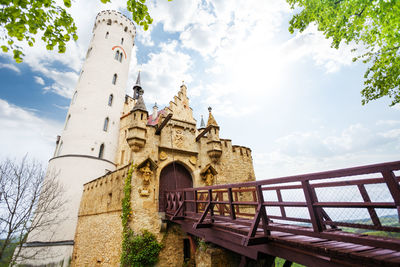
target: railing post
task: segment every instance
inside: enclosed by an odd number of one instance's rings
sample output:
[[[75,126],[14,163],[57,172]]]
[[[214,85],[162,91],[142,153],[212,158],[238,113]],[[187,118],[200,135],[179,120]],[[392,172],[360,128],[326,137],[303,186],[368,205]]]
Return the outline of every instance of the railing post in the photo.
[[[197,194],[197,190],[192,191],[194,192],[194,199],[195,203],[194,201],[195,208],[195,212],[197,215],[198,211],[198,207],[197,202],[198,198]]]
[[[381,171],[382,175],[393,198],[394,202],[397,207],[398,217],[399,223],[400,221],[400,187],[398,182],[393,172],[394,171]]]
[[[281,190],[279,189],[276,190],[278,200],[281,204],[283,201],[281,193]],[[281,216],[284,218],[286,218],[286,214],[284,206],[280,206]]]
[[[309,211],[310,217],[312,224],[314,232],[319,232],[323,231],[323,227],[321,221],[321,215],[320,217],[317,208],[313,205],[315,202],[314,195],[311,187],[308,180],[304,181],[302,181],[302,185],[306,201],[307,207]]]
[[[208,189],[209,199],[210,210],[208,211],[210,211],[210,215],[211,219],[210,220],[212,224],[214,221],[214,206],[211,202],[213,201],[212,196],[212,189]]]
[[[230,186],[228,189],[228,196],[230,211],[230,216],[232,220],[235,220],[236,219],[235,208],[234,210],[233,200],[232,189]]]
[[[367,208],[370,215],[372,221],[375,226],[381,226],[381,224],[376,212],[374,208],[373,207],[369,207]],[[371,201],[368,194],[367,190],[365,188],[364,184],[360,184],[359,183],[358,188],[362,197],[365,203],[366,202],[371,202]]]

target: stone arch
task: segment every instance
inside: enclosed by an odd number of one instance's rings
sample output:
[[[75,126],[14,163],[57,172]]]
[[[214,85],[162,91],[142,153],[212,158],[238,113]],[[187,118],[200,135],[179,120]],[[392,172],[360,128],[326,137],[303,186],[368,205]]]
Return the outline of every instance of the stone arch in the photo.
[[[174,189],[193,187],[193,180],[191,172],[189,168],[183,162],[175,161],[168,164],[161,170],[159,178],[159,211],[164,213],[166,204],[165,199],[165,191],[168,190],[176,190]],[[186,196],[186,198],[191,199],[191,196]]]

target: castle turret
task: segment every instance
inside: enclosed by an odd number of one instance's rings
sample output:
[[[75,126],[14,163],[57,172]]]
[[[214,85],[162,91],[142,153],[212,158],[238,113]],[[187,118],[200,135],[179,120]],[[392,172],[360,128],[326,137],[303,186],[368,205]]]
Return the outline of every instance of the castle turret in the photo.
[[[134,91],[134,97],[137,93],[137,100],[130,114],[132,122],[132,126],[128,130],[127,141],[131,149],[136,152],[138,151],[145,145],[146,141],[145,134],[146,136],[146,127],[148,119],[148,114],[143,98],[143,94],[144,92],[141,86],[140,81],[140,72],[139,72],[136,84],[133,89]]]
[[[47,247],[44,251],[45,255],[35,255],[35,261],[24,262],[25,264],[40,265],[63,262],[66,267],[72,254],[77,217],[83,184],[116,169],[115,161],[118,143],[120,118],[122,113],[132,49],[136,32],[135,27],[131,20],[120,13],[115,11],[102,11],[97,15],[93,30],[93,34],[77,85],[71,101],[63,131],[55,151],[54,157],[49,161],[48,172],[58,173],[57,179],[62,183],[65,190],[64,197],[66,201],[65,211],[68,218],[58,225],[52,225],[44,232],[33,232],[28,236],[27,249],[35,249],[35,244]]]
[[[207,127],[210,127],[210,130],[207,136],[208,136],[208,143],[207,141],[208,147],[208,154],[212,161],[215,162],[220,158],[222,153],[222,149],[221,142],[219,136],[219,127],[213,115],[212,114],[212,108],[210,107],[208,108],[209,112],[209,116],[207,124]]]

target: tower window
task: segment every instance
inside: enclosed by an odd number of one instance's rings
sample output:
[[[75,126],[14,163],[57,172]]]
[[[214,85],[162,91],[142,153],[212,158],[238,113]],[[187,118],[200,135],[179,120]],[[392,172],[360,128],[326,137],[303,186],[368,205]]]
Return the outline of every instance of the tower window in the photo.
[[[61,153],[63,145],[63,141],[61,141],[59,146],[58,149],[56,156],[59,156]]]
[[[118,49],[115,54],[115,59],[118,60],[119,58],[120,53]]]
[[[107,131],[108,130],[109,118],[107,118],[109,117],[105,118],[103,129],[103,131]]]
[[[101,160],[103,158],[104,150],[104,144],[101,144],[99,150],[99,154],[98,156]]]
[[[108,101],[108,105],[111,106],[112,106],[113,99],[113,95],[112,93],[109,97]]]
[[[66,121],[65,125],[64,130],[68,130],[67,129],[71,115],[69,114]]]
[[[92,49],[92,48],[91,46],[88,50],[86,58],[88,58],[90,56]]]
[[[123,44],[124,40],[124,38],[121,38],[121,46]]]
[[[114,84],[115,85],[117,81],[117,74],[115,74],[113,75],[112,84]]]
[[[124,30],[126,33],[128,28],[126,27],[125,27]]]
[[[111,19],[108,19],[107,21],[107,25],[111,25]]]
[[[105,36],[105,37],[107,40],[109,36],[109,32],[107,32]]]
[[[71,103],[74,104],[76,100],[77,96],[77,91],[75,91],[74,95],[73,95]]]
[[[123,54],[122,51],[119,56],[119,61],[122,62],[122,58]]]

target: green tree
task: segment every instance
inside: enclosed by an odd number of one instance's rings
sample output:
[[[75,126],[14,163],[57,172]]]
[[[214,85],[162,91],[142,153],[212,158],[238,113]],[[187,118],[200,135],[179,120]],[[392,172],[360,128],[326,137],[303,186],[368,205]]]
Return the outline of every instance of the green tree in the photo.
[[[292,33],[296,30],[303,31],[311,24],[316,24],[319,31],[323,32],[326,38],[332,38],[331,46],[337,49],[343,42],[347,44],[351,42],[363,45],[362,55],[354,57],[352,61],[362,60],[362,62],[367,63],[368,67],[364,75],[364,87],[361,92],[363,105],[373,100],[386,96],[390,97],[392,102],[390,107],[400,102],[400,1],[396,0],[287,0],[292,9],[298,10],[290,21],[289,31]]]
[[[66,9],[71,6],[71,0],[63,0],[63,6],[58,5],[56,0],[0,0],[0,45],[3,52],[8,52],[13,53],[14,58],[17,63],[21,63],[24,55],[22,48],[18,43],[25,43],[32,47],[36,40],[35,38],[40,37],[46,44],[47,50],[52,50],[57,46],[59,54],[66,52],[66,43],[71,40],[78,40],[77,29],[73,19]],[[147,30],[153,20],[149,15],[147,6],[145,4],[145,0],[127,0],[127,10],[132,13],[132,20]],[[103,3],[111,2],[111,0],[99,0]]]

